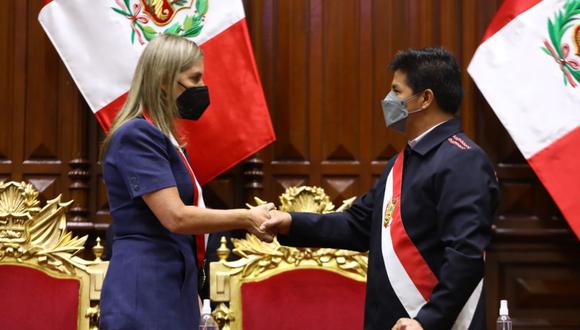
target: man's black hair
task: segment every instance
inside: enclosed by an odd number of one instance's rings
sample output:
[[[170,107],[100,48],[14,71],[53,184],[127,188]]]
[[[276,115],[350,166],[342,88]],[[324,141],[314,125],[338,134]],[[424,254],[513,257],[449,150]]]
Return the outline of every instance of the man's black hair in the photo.
[[[399,70],[406,74],[407,82],[415,94],[426,89],[431,89],[435,96],[436,101],[443,111],[454,115],[459,109],[463,96],[463,91],[461,81],[461,73],[457,62],[454,56],[446,50],[442,48],[423,48],[421,49],[411,49],[398,52],[390,64],[390,68],[394,71]]]

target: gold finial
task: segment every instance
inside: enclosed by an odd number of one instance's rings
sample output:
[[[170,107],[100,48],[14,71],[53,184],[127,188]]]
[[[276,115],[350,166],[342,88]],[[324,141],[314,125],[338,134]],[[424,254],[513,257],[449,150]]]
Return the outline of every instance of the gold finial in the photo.
[[[96,244],[92,249],[94,253],[96,258],[95,259],[96,262],[100,262],[102,261],[101,256],[103,255],[104,249],[104,248],[100,243],[101,240],[100,237],[97,237],[96,240]]]
[[[227,246],[227,241],[225,236],[222,236],[220,240],[220,246],[217,250],[217,255],[220,259],[222,261],[226,261],[230,254],[230,250]]]
[[[234,320],[234,316],[232,311],[226,304],[222,302],[215,309],[212,313],[212,315],[222,330],[230,330],[230,325],[229,327],[230,322]]]
[[[99,305],[95,305],[97,306],[87,308],[85,315],[85,317],[89,318],[90,322],[90,326],[89,330],[98,330],[98,323],[100,312],[100,310]]]

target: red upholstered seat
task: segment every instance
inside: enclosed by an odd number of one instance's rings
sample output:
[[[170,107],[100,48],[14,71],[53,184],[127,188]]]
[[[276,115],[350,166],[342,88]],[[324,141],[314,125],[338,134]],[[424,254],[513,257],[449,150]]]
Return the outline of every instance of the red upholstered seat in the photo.
[[[77,329],[80,288],[80,280],[69,278],[58,278],[48,275],[42,271],[26,266],[0,264],[0,330],[34,330],[38,329],[47,330],[60,330]]]
[[[281,245],[276,239],[271,243],[262,242],[255,235],[247,234],[245,238],[232,239],[234,253],[239,259],[227,261],[231,251],[226,245],[226,238],[222,236],[220,248],[216,251],[220,261],[210,263],[210,298],[216,304],[213,314],[219,323],[233,330],[291,330],[302,329],[331,330],[342,330],[363,329],[366,277],[368,266],[368,253],[363,252],[323,248],[293,247]],[[302,187],[289,187],[280,197],[281,204],[279,210],[289,212],[303,212],[330,213],[347,209],[356,198],[345,200],[337,210],[322,188],[304,186]],[[257,204],[266,203],[256,197]]]
[[[67,230],[66,210],[74,201],[63,202],[60,195],[53,199],[47,200],[43,207],[38,199],[39,193],[33,185],[28,182],[0,182],[0,330],[67,330],[74,329],[85,330],[94,329],[98,326],[100,292],[108,264],[100,259],[103,249],[97,237],[97,244],[93,248],[96,260],[87,260],[74,255],[82,251],[89,236],[77,237]]]
[[[243,283],[241,287],[243,323],[243,329],[260,330],[294,330],[299,329],[342,330],[362,329],[363,325],[365,290],[365,283],[353,280],[330,271],[314,269],[301,269],[293,271],[288,271],[257,282]]]

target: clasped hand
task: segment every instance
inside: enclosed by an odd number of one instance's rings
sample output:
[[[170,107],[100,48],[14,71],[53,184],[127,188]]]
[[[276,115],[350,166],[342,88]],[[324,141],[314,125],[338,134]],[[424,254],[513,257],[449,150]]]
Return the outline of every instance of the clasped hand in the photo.
[[[267,242],[272,242],[274,236],[280,233],[285,235],[289,232],[291,221],[291,217],[289,213],[276,210],[274,203],[268,203],[262,205],[250,208],[248,215],[249,224],[248,231],[260,239]]]

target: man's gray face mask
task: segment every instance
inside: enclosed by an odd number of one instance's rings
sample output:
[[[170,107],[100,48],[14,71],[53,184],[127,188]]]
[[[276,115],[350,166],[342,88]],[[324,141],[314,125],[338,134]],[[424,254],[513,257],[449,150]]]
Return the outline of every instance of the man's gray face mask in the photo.
[[[406,127],[406,120],[409,115],[424,110],[420,108],[411,112],[407,108],[407,103],[409,99],[416,97],[418,93],[409,97],[405,100],[401,100],[394,91],[390,91],[387,95],[381,102],[384,117],[386,126],[391,128],[404,134]]]

